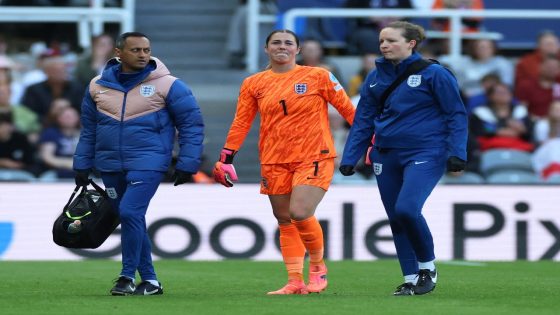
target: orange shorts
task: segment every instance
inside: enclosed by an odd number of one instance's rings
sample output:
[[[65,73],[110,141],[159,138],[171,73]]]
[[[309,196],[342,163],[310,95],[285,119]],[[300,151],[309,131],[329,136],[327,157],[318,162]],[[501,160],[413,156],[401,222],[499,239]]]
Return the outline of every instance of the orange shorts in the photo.
[[[260,194],[272,195],[287,194],[291,192],[294,186],[303,185],[307,185],[320,187],[326,191],[329,187],[334,173],[334,157],[316,161],[309,161],[275,164],[265,164],[261,165],[261,177],[262,175]]]

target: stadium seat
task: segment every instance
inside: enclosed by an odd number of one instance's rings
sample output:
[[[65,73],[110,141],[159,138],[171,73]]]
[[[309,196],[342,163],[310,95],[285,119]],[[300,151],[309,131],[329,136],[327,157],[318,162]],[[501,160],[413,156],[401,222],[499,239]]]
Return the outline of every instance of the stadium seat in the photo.
[[[560,185],[560,174],[556,173],[549,176],[545,181],[546,184],[556,185]]]
[[[362,64],[362,58],[358,56],[330,56],[325,59],[337,67],[338,72],[341,77],[337,79],[344,84],[348,84],[353,76],[357,74]]]
[[[525,171],[513,170],[505,170],[503,171],[496,172],[486,178],[486,182],[489,184],[540,184],[544,182],[534,173]]]
[[[37,179],[32,174],[26,171],[20,170],[11,170],[3,169],[1,170],[0,171],[0,181],[10,181],[23,182],[34,181]]]
[[[442,184],[481,184],[485,183],[485,182],[484,178],[480,175],[476,173],[470,172],[464,172],[461,174],[453,175],[449,174],[449,173],[444,175],[442,179],[439,183]]]
[[[517,150],[505,149],[493,149],[481,153],[480,170],[485,177],[487,177],[495,173],[507,170],[518,171],[523,171],[531,173],[534,172],[532,164],[531,153]]]
[[[44,172],[38,176],[37,180],[41,182],[56,182],[59,180],[57,175],[56,171],[52,170],[49,170]]]

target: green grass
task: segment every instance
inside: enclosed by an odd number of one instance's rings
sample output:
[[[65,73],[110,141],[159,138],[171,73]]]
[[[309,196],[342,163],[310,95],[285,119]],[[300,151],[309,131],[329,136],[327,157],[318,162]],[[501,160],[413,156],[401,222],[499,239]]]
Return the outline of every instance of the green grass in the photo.
[[[284,284],[286,275],[281,262],[226,261],[220,262],[194,262],[179,260],[163,260],[155,262],[157,272],[166,292],[163,296],[113,297],[108,294],[113,279],[120,269],[120,262],[101,260],[91,260],[80,262],[20,262],[0,261],[0,314],[151,314],[155,315],[182,314],[408,314],[432,315],[441,314],[559,314],[560,307],[559,262],[527,262],[485,263],[474,266],[446,263],[437,264],[440,275],[437,289],[434,293],[422,296],[402,297],[392,297],[392,291],[402,280],[397,261],[351,262],[328,262],[329,272],[329,288],[325,293],[306,296],[265,296],[266,291],[277,289]]]

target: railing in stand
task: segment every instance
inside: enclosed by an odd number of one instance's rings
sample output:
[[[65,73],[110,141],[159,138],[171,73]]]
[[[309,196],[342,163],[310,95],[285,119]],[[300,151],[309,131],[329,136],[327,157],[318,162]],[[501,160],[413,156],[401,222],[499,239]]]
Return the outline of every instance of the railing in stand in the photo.
[[[284,15],[284,26],[288,29],[294,29],[296,17],[333,17],[346,18],[383,17],[403,17],[446,18],[450,20],[450,33],[428,31],[427,35],[433,38],[443,38],[448,37],[450,41],[450,55],[453,60],[458,60],[461,55],[463,38],[478,38],[501,39],[501,34],[495,32],[461,33],[461,19],[471,17],[511,19],[560,19],[560,10],[498,10],[494,9],[478,10],[466,10],[392,9],[355,9],[333,8],[301,8],[288,10]],[[272,23],[276,21],[276,17],[268,15],[259,15],[259,0],[248,0],[249,12],[247,34],[247,52],[246,57],[247,71],[254,72],[258,70],[258,52],[262,47],[262,43],[258,43],[259,37],[258,31],[260,23]]]
[[[134,16],[135,0],[123,0],[123,8],[107,8],[103,6],[103,0],[93,0],[90,7],[0,7],[0,22],[26,23],[53,22],[75,22],[78,26],[78,42],[81,47],[86,48],[90,47],[92,35],[97,35],[102,33],[104,28],[104,23],[111,22],[120,24],[120,33],[134,30]]]

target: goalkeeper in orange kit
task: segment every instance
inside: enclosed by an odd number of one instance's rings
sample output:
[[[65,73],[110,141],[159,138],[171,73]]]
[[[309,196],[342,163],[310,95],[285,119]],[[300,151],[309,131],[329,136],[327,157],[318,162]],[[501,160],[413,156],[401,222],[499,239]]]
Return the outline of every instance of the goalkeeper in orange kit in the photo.
[[[288,274],[288,283],[280,289],[267,294],[304,294],[323,291],[327,286],[327,268],[323,259],[323,235],[321,227],[314,215],[316,208],[329,187],[334,171],[335,150],[328,119],[328,103],[332,104],[349,124],[353,121],[355,109],[338,80],[324,68],[309,67],[296,65],[296,55],[300,52],[299,38],[290,30],[275,30],[266,38],[265,51],[269,58],[270,68],[246,78],[241,87],[235,116],[219,159],[214,168],[214,179],[229,188],[238,179],[232,162],[248,133],[256,114],[260,112],[261,120],[259,146],[262,179],[260,192],[269,196],[274,215],[278,221],[280,234],[280,248]],[[303,273],[304,257],[307,250],[310,260],[308,285],[304,283]]]

